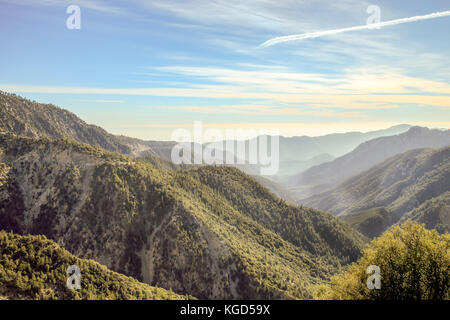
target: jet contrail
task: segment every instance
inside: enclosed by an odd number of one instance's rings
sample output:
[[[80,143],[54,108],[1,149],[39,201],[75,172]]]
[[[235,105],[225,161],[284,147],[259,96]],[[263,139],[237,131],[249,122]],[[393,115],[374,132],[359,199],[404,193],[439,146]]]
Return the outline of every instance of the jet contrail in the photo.
[[[287,36],[283,36],[270,39],[263,43],[259,46],[260,48],[272,46],[279,43],[306,39],[322,37],[323,36],[337,34],[352,31],[376,28],[412,22],[416,21],[425,20],[443,17],[450,16],[450,11],[444,11],[442,12],[438,12],[421,16],[416,16],[412,17],[393,20],[377,23],[338,29],[323,31],[302,34],[298,34]]]

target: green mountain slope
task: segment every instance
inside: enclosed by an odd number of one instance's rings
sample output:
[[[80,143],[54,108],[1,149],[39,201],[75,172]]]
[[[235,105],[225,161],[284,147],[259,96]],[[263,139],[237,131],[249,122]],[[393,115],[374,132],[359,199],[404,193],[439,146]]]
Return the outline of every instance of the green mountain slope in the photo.
[[[117,136],[109,133],[102,128],[95,125],[88,124],[71,112],[51,104],[43,104],[23,98],[14,94],[10,94],[0,91],[0,130],[2,130],[24,136],[33,137],[67,138],[94,146],[98,146],[109,151],[118,152],[127,155],[136,156],[151,155],[170,159],[170,151],[175,143],[173,142],[145,141],[135,138],[123,136]]]
[[[370,238],[372,238],[381,235],[392,223],[389,213],[385,208],[381,207],[381,208],[376,207],[370,209],[357,212],[350,213],[341,217],[343,221],[345,221],[358,231]]]
[[[328,214],[289,205],[277,198],[253,179],[234,168],[212,167],[172,170],[168,168],[158,168],[143,160],[137,160],[69,140],[33,139],[2,133],[0,137],[0,158],[2,177],[0,192],[0,228],[20,233],[44,234],[77,256],[96,260],[113,270],[133,277],[146,283],[201,298],[310,298],[312,285],[327,279],[343,265],[356,260],[363,245],[364,238],[348,226]]]
[[[41,137],[46,136],[52,138],[70,138],[77,141],[99,146],[107,150],[114,151],[126,154],[131,154],[132,150],[125,141],[118,140],[118,138],[99,127],[87,124],[71,112],[50,104],[42,104],[22,98],[16,95],[0,92],[0,129],[20,135],[31,137]]]
[[[450,147],[439,149],[417,149],[392,157],[368,170],[347,180],[336,188],[330,191],[309,198],[303,201],[304,204],[328,211],[338,216],[343,217],[364,234],[372,236],[377,235],[391,225],[404,220],[408,217],[424,223],[430,228],[434,228],[440,225],[440,230],[448,230],[450,212],[449,208],[450,174]]]
[[[423,203],[418,207],[410,211],[406,214],[400,219],[400,223],[409,219],[417,221],[424,224],[426,228],[430,229],[434,228],[441,233],[450,233],[450,190],[440,195],[432,198],[428,200]]]
[[[49,240],[44,236],[22,236],[0,230],[0,298],[7,299],[128,299],[165,300],[184,299],[188,297],[175,294],[169,291],[144,284],[134,279],[112,271],[92,260],[80,259],[61,247],[53,241]],[[70,265],[77,265],[80,269],[80,281],[81,289],[68,289],[66,284],[69,276],[66,272]]]

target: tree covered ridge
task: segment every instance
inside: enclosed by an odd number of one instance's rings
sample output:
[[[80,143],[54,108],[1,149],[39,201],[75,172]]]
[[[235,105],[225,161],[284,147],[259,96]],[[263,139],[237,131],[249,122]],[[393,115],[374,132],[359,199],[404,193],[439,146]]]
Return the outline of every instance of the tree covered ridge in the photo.
[[[112,269],[150,284],[203,298],[311,298],[312,286],[325,280],[342,266],[356,259],[363,245],[363,237],[330,215],[309,209],[290,206],[277,198],[253,179],[236,169],[217,167],[171,170],[165,167],[161,168],[142,160],[138,160],[66,139],[28,138],[5,133],[0,135],[2,153],[0,162],[8,168],[7,181],[0,189],[0,227],[20,233],[45,234],[76,255],[100,261]]]
[[[328,214],[311,208],[289,204],[276,196],[250,176],[244,175],[237,169],[232,167],[204,167],[191,169],[190,174],[203,183],[209,186],[217,193],[221,195],[236,208],[268,229],[280,235],[286,240],[297,246],[305,248],[312,253],[324,256],[337,257],[340,262],[345,264],[358,258],[363,244],[367,240],[345,224],[341,223]]]
[[[132,150],[126,141],[122,141],[117,137],[94,125],[89,125],[72,113],[66,110],[51,104],[44,104],[29,100],[13,94],[8,94],[0,91],[0,108],[3,110],[0,113],[0,128],[6,131],[13,132],[20,135],[32,137],[69,138],[92,145],[99,146],[107,150],[119,152],[125,154],[131,154]]]
[[[92,260],[81,259],[73,255],[54,242],[41,235],[29,235],[23,236],[1,230],[0,235],[0,296],[9,299],[118,299],[173,300],[186,299],[190,297],[176,294],[170,291],[148,285],[126,276],[112,271]],[[81,289],[68,289],[66,283],[69,276],[66,272],[70,265],[77,265],[81,270]]]

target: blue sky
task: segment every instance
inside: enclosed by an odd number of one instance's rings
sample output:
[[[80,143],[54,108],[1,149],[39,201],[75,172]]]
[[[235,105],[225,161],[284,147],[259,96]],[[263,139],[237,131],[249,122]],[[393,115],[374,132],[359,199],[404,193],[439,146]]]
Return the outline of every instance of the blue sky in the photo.
[[[315,135],[356,130],[367,131],[401,123],[450,128],[450,16],[396,25],[375,30],[363,30],[278,44],[267,48],[258,47],[265,41],[275,37],[365,25],[369,14],[365,11],[370,4],[381,8],[381,21],[403,18],[450,10],[450,3],[446,0],[413,1],[299,0],[269,1],[218,0],[190,1],[150,0],[108,1],[56,1],[0,0],[0,33],[2,40],[0,55],[0,89],[42,102],[55,104],[74,112],[87,122],[99,125],[111,132],[147,139],[169,139],[173,129],[190,126],[195,121],[202,121],[205,126],[223,128],[239,127],[278,128],[283,135]],[[68,30],[66,9],[71,3],[81,7],[81,30]]]

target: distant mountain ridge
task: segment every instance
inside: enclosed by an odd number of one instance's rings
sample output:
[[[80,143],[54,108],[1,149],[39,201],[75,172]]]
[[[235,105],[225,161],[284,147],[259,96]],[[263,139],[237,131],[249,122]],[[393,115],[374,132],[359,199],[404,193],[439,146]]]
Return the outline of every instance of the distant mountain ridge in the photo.
[[[283,177],[299,173],[321,163],[328,162],[351,151],[364,142],[378,137],[395,135],[407,131],[411,126],[406,124],[402,124],[387,129],[372,131],[366,133],[358,132],[354,132],[331,134],[316,137],[302,136],[286,137],[278,136],[279,142],[279,171],[276,175],[266,177],[272,180],[277,181]],[[250,158],[249,157],[250,144],[257,143],[262,139],[267,139],[267,136],[263,135],[243,141],[245,146],[246,154],[238,157],[248,162]],[[227,141],[219,141],[214,144],[218,150],[223,149],[233,154],[237,154],[236,146],[231,149],[227,149],[226,145]],[[246,173],[253,174],[258,169],[258,165],[252,165],[242,168]],[[269,149],[271,144],[271,138],[267,142]],[[246,171],[252,169],[254,171]]]
[[[155,156],[171,162],[171,153],[173,148],[177,143],[173,141],[147,141],[120,135],[113,135],[100,127],[86,123],[71,112],[51,104],[43,104],[26,99],[11,93],[0,92],[0,130],[11,132],[21,135],[32,137],[67,138],[111,151],[134,157],[146,157],[154,163],[160,161]],[[375,137],[394,134],[407,130],[408,125],[400,125],[387,129],[365,133],[355,132],[340,134],[332,134],[320,137],[294,137],[290,138],[280,137],[280,169],[277,175],[269,177],[272,181],[261,179],[262,183],[272,190],[283,189],[285,186],[275,186],[280,183],[280,177],[298,173],[318,164],[333,160],[334,156],[342,154],[354,148],[361,142]],[[251,175],[260,175],[260,166],[248,164],[235,164],[234,166]],[[202,150],[208,144],[203,144]],[[291,200],[289,196],[284,199]],[[330,151],[333,155],[326,153]],[[282,195],[287,193],[282,191]]]
[[[353,150],[362,143],[379,137],[396,135],[406,131],[412,126],[405,124],[401,124],[386,129],[371,131],[365,133],[359,132],[338,133],[315,137],[302,136],[298,137],[280,137],[280,152],[286,160],[307,160],[322,154],[328,154],[334,157],[339,157]]]
[[[450,145],[450,130],[444,130],[430,129],[422,127],[411,127],[407,132],[397,135],[377,138],[363,143],[351,152],[330,162],[325,163],[311,168],[299,174],[286,179],[282,185],[299,199],[304,199],[323,192],[336,186],[351,177],[364,171],[394,155],[410,150],[418,148],[441,148]]]
[[[278,180],[282,179],[284,177],[300,173],[310,168],[323,163],[332,161],[336,158],[330,154],[324,153],[325,154],[320,154],[310,159],[306,160],[289,160],[280,162],[280,169],[275,179]]]

